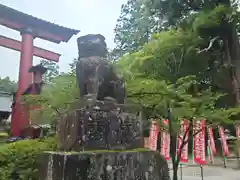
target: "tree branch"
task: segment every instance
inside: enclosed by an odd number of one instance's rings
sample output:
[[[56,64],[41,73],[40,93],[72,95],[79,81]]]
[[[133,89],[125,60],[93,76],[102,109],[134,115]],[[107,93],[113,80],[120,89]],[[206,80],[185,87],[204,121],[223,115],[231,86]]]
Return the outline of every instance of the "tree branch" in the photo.
[[[187,144],[188,141],[185,141],[186,138],[188,133],[189,133],[190,129],[192,126],[192,120],[191,120],[188,127],[184,133],[184,135],[182,139],[182,143],[179,149],[179,153],[177,153],[176,167],[177,166],[178,167],[180,160],[180,159],[182,152],[183,147]]]
[[[200,53],[209,51],[212,47],[214,43],[217,39],[219,39],[218,35],[217,37],[215,37],[212,39],[211,39],[208,47],[198,51],[197,53]]]
[[[183,62],[184,53],[184,49],[182,47],[181,52],[181,56],[179,64],[177,71],[177,78],[180,73],[180,69]]]

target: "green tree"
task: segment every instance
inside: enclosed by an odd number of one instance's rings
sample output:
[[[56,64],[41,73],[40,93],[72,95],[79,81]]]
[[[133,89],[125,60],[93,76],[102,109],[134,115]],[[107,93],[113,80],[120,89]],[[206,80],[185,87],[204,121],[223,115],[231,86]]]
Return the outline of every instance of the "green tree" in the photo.
[[[141,47],[147,42],[148,42],[151,36],[154,32],[158,32],[162,25],[158,22],[160,22],[156,16],[151,16],[149,9],[145,7],[144,1],[132,0],[128,0],[126,4],[123,4],[121,9],[121,13],[117,21],[117,23],[115,29],[115,39],[114,39],[117,46],[113,51],[114,56],[119,57],[128,52],[133,52],[137,50]]]
[[[148,35],[148,40],[154,33],[162,31],[164,29],[181,29],[187,33],[195,33],[195,37],[200,37],[203,41],[201,46],[197,47],[198,51],[197,52],[198,55],[204,53],[205,56],[208,56],[208,66],[203,74],[205,73],[205,79],[203,82],[207,79],[209,85],[211,85],[213,91],[222,91],[228,93],[227,104],[231,106],[240,105],[240,94],[239,90],[240,78],[240,66],[239,62],[240,56],[240,50],[238,38],[239,24],[240,17],[238,7],[239,3],[236,1],[222,0],[210,1],[191,1],[179,0],[181,1],[170,0],[166,1],[150,0],[139,1],[129,0],[126,4],[122,6],[122,11],[117,24],[115,34],[115,38],[117,46],[113,51],[114,57],[118,58],[123,54],[130,52],[130,53],[140,49],[146,41],[142,41],[147,33]],[[148,28],[143,28],[145,24]],[[191,68],[196,68],[193,64]],[[184,66],[181,67],[185,70]]]
[[[147,117],[156,119],[162,119],[158,124],[163,124],[162,121],[164,119],[169,119],[169,128],[167,127],[170,134],[170,153],[173,166],[173,180],[177,180],[178,179],[177,175],[179,163],[181,155],[184,145],[188,142],[186,136],[190,131],[193,127],[194,121],[199,120],[206,119],[207,124],[213,125],[224,124],[232,124],[234,116],[239,115],[240,111],[240,108],[219,109],[215,107],[217,100],[224,94],[213,93],[209,90],[205,90],[194,94],[191,93],[191,88],[198,85],[195,76],[189,77],[179,78],[175,84],[169,83],[163,80],[159,81],[151,78],[151,79],[136,77],[128,81],[127,82],[128,98],[133,102],[142,106],[145,113]],[[180,131],[180,119],[188,119],[190,124],[182,139],[183,143],[180,147],[180,152],[176,157],[176,140],[178,135]],[[194,137],[200,131],[193,134]]]
[[[187,33],[181,30],[171,30],[154,35],[154,39],[145,45],[142,50],[132,54],[126,55],[121,58],[116,63],[123,72],[127,81],[126,85],[127,89],[128,100],[133,102],[142,106],[144,113],[148,118],[169,119],[169,130],[171,138],[170,143],[171,154],[173,166],[173,174],[174,180],[177,180],[177,175],[180,153],[176,158],[176,140],[179,130],[180,119],[184,118],[190,120],[190,126],[186,134],[193,126],[194,121],[200,119],[206,119],[208,124],[215,125],[222,123],[233,124],[235,117],[239,116],[240,108],[218,108],[217,106],[219,99],[225,97],[225,94],[212,91],[211,82],[205,74],[208,68],[209,54],[202,53],[198,54],[198,48],[205,44],[202,38],[198,39],[194,33]],[[186,135],[184,135],[183,144],[186,143]],[[183,146],[180,147],[181,153]],[[203,88],[203,83],[206,86]],[[171,113],[168,112],[171,108]],[[193,76],[188,76],[192,74]]]
[[[59,74],[59,65],[56,63],[52,61],[46,60],[42,59],[44,60],[41,60],[40,62],[43,66],[47,68],[47,72],[43,75],[43,81],[47,83],[51,82],[53,79],[54,78],[58,76]]]
[[[0,90],[8,92],[16,92],[17,90],[17,84],[14,80],[13,82],[9,77],[1,78],[0,76]]]
[[[199,51],[199,53],[206,52],[210,53],[212,58],[209,64],[209,69],[214,69],[213,64],[214,66],[216,62],[221,65],[221,69],[224,69],[225,77],[229,77],[228,81],[231,82],[231,86],[232,88],[230,93],[234,92],[235,105],[239,106],[240,102],[240,95],[238,90],[240,82],[240,63],[239,65],[240,54],[238,37],[239,11],[237,7],[239,2],[235,1],[223,0],[211,1],[186,1],[182,0],[178,1],[172,0],[166,1],[148,0],[147,4],[149,8],[153,9],[152,13],[157,14],[161,17],[164,16],[167,20],[170,27],[177,27],[185,25],[186,20],[194,16],[192,26],[194,27],[192,30],[196,31],[200,37],[202,37],[208,44],[204,49]],[[212,56],[215,52],[218,48],[218,53],[222,56],[214,57]],[[218,59],[218,62],[215,60]]]
[[[166,80],[170,82],[175,83],[178,78],[184,77],[190,75],[195,75],[198,77],[198,81],[204,84],[209,84],[210,79],[207,71],[209,66],[208,64],[210,57],[208,54],[205,53],[197,54],[198,48],[204,45],[204,41],[200,38],[194,33],[184,31],[180,29],[176,29],[162,32],[158,34],[153,35],[153,39],[149,43],[145,44],[141,50],[137,52],[132,54],[126,55],[119,59],[118,64],[124,71],[125,76],[127,72],[131,77],[132,72],[141,74],[141,76],[154,78],[160,80]]]
[[[78,59],[74,58],[76,59],[73,59],[72,63],[69,64],[70,73],[73,75],[75,75],[76,71],[76,66]]]

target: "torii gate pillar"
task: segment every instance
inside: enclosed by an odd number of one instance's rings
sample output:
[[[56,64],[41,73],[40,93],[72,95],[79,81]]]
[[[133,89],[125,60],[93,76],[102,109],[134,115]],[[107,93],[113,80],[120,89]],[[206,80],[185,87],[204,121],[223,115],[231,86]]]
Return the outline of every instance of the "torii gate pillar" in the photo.
[[[21,52],[20,60],[19,75],[18,88],[17,97],[21,95],[21,94],[28,86],[31,82],[32,78],[32,75],[29,73],[24,73],[27,72],[33,65],[33,42],[34,36],[33,38],[33,33],[32,29],[28,28],[21,32],[22,39]]]
[[[15,101],[15,105],[14,105],[12,113],[11,132],[12,135],[15,136],[19,134],[19,129],[22,129],[29,124],[29,113],[28,109],[25,108],[27,107],[22,106],[20,102],[22,93],[23,93],[25,89],[27,89],[32,79],[32,75],[31,73],[27,73],[29,69],[33,66],[33,39],[34,41],[33,33],[32,29],[28,28],[29,29],[24,29],[21,33],[22,38],[21,49],[20,63],[19,70],[19,75],[18,88]]]

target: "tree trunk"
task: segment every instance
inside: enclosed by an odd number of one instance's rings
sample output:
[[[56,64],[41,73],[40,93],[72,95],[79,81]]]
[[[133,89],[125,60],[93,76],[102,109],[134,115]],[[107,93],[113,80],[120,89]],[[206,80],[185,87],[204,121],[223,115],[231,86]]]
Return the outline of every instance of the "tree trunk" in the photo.
[[[230,68],[233,88],[234,90],[236,101],[236,106],[240,107],[240,49],[239,40],[237,34],[236,28],[236,24],[237,23],[233,22],[231,28],[231,32],[230,32],[228,37],[226,47],[227,45],[228,52],[226,52],[228,56],[227,58],[229,59],[231,67]]]
[[[177,137],[173,130],[172,122],[173,118],[172,120],[171,108],[170,104],[168,101],[167,108],[167,112],[168,110],[167,115],[168,113],[167,117],[169,126],[170,142],[170,153],[173,169],[173,180],[178,180],[177,174],[178,166],[176,162],[176,155],[175,157],[176,149],[176,141]]]
[[[175,161],[173,164],[173,180],[178,180],[178,166]]]
[[[224,40],[224,45],[226,57],[226,62],[227,60],[229,74],[231,81],[232,86],[231,90],[232,88],[232,93],[234,94],[235,98],[235,105],[237,105],[240,99],[238,91],[238,80],[237,82],[235,71],[233,66],[231,57],[230,52],[229,42],[228,40]]]

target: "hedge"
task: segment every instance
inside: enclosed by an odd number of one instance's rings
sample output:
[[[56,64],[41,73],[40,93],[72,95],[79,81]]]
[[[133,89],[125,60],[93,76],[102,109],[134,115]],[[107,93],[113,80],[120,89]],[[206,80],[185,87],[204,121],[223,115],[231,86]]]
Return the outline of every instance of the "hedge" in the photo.
[[[8,136],[8,133],[4,132],[0,132],[0,146],[3,142],[4,143]]]
[[[55,150],[56,149],[56,145],[55,140],[54,138],[42,140],[25,140],[19,141],[14,143],[1,145],[0,150],[0,180],[11,180],[11,174],[14,169],[19,173],[20,179],[21,180],[38,180],[38,170],[40,166],[41,160],[41,154],[45,151],[51,150]]]

